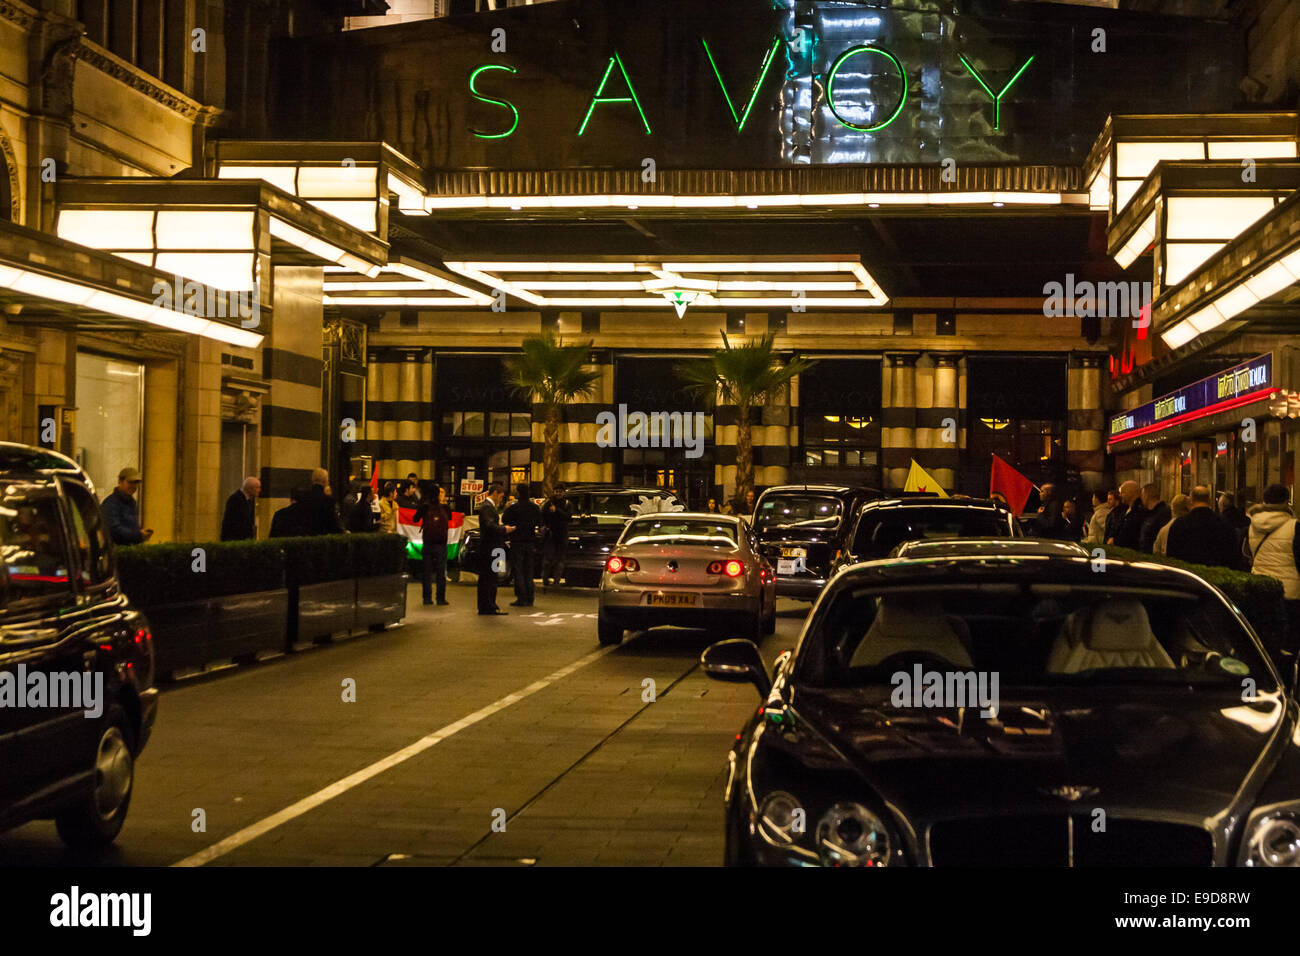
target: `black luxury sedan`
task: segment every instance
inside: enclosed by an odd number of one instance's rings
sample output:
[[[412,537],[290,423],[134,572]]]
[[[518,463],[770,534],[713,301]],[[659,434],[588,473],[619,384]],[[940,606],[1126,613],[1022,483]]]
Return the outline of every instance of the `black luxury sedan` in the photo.
[[[725,797],[725,851],[727,864],[902,866],[1300,866],[1300,745],[1295,702],[1252,628],[1220,592],[1189,572],[1152,564],[1094,561],[1048,542],[1022,540],[991,551],[954,542],[941,553],[855,565],[835,576],[816,603],[794,650],[781,656],[770,679],[755,644],[739,639],[712,644],[701,660],[710,677],[756,685],[763,702],[730,751]]]
[[[0,545],[4,556],[0,572],[0,831],[34,819],[53,818],[64,841],[72,846],[97,846],[113,842],[125,821],[133,789],[134,763],[149,738],[155,718],[158,692],[153,686],[154,650],[146,618],[131,606],[118,583],[113,549],[90,479],[72,459],[45,449],[0,442]]]
[[[839,557],[855,515],[862,503],[882,497],[882,492],[864,487],[804,484],[776,486],[766,489],[756,502],[752,525],[759,539],[761,552],[776,570],[777,595],[812,601],[829,580],[833,562]]]
[[[923,496],[882,498],[868,501],[859,508],[851,527],[845,536],[841,552],[831,564],[831,575],[852,564],[886,558],[901,544],[912,541],[972,538],[1024,538],[1021,526],[1011,511],[997,501],[968,498],[942,498],[927,494]]]

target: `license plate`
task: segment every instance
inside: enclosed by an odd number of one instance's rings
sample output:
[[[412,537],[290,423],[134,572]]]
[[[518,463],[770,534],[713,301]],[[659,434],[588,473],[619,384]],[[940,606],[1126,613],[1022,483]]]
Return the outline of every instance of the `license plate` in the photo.
[[[671,607],[684,606],[696,607],[699,595],[692,593],[648,593],[646,603],[651,606],[667,606]]]
[[[806,549],[794,547],[783,547],[781,550],[781,558],[795,558],[806,557]]]
[[[797,573],[799,561],[793,559],[778,559],[777,564],[777,575],[791,575]]]

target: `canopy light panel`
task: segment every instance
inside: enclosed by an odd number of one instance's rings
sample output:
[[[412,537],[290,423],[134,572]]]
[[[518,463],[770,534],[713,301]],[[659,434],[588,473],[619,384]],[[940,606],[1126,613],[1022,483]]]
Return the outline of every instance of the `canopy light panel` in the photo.
[[[383,142],[349,142],[307,143],[258,141],[218,141],[210,147],[212,165],[219,179],[262,179],[358,229],[386,239],[390,196],[395,196],[398,210],[409,215],[426,215],[422,173],[415,163]]]
[[[991,191],[953,192],[834,193],[742,195],[591,194],[486,196],[480,195],[428,196],[424,204],[426,214],[441,211],[582,209],[637,210],[670,209],[845,208],[964,206],[994,207],[1059,205],[1088,206],[1088,193],[1049,191]]]
[[[587,261],[475,261],[446,263],[446,267],[489,288],[502,290],[540,307],[577,308],[673,308],[681,316],[690,305],[720,308],[875,308],[887,304],[888,297],[857,258],[826,257],[790,258],[740,257],[666,261],[639,259]]]
[[[399,257],[371,274],[365,274],[339,266],[327,267],[324,283],[324,303],[338,306],[471,308],[491,305],[493,296],[459,282],[453,275],[437,268]]]
[[[183,303],[169,296],[165,297],[170,306],[154,304],[67,278],[59,278],[32,271],[0,265],[0,287],[34,297],[83,308],[87,310],[142,322],[167,330],[191,333],[240,347],[255,348],[261,344],[263,335],[255,331],[187,312]]]
[[[1208,302],[1161,334],[1163,341],[1173,350],[1191,341],[1199,335],[1212,331],[1258,303],[1267,299],[1300,281],[1300,249],[1226,288]]]
[[[1092,209],[1106,208],[1112,222],[1128,205],[1160,161],[1245,160],[1293,159],[1300,155],[1296,113],[1266,113],[1137,115],[1112,115],[1084,165],[1089,179]]]

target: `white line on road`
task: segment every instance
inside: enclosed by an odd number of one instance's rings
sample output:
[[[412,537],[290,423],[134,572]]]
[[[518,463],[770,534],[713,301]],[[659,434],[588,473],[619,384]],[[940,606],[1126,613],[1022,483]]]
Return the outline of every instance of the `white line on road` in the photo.
[[[606,646],[513,693],[440,729],[291,805],[172,865],[178,867],[195,867],[204,865],[263,835],[273,829],[313,809],[425,751],[438,743],[512,705],[581,669],[614,649]]]

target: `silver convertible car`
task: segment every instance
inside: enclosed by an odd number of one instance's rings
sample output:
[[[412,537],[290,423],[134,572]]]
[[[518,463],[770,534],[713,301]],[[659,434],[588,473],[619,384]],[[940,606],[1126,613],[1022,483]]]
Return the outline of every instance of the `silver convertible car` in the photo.
[[[630,520],[606,561],[599,592],[598,635],[601,645],[619,644],[626,630],[643,630],[658,626],[693,628],[755,638],[775,630],[775,573],[759,551],[757,541],[748,524],[738,517],[700,513],[648,514]]]

